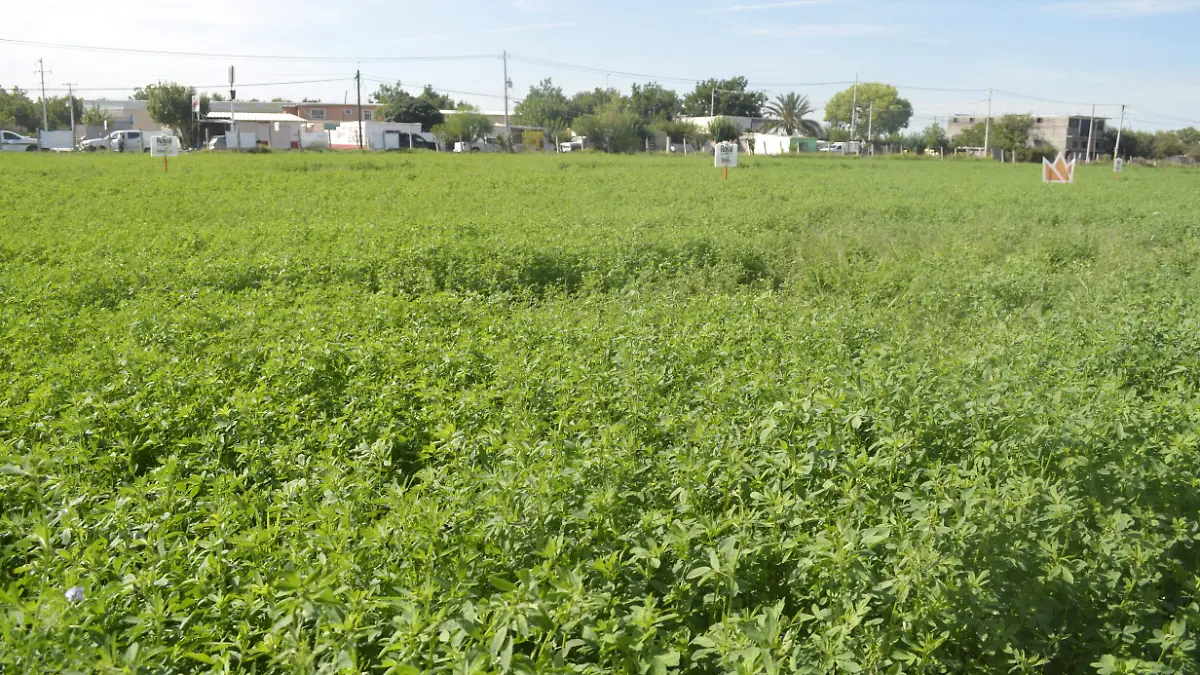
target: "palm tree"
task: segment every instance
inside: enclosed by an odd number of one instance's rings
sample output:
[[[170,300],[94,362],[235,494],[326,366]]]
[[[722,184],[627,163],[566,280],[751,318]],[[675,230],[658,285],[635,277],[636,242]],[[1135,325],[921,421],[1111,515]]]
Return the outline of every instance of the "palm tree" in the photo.
[[[793,136],[799,133],[815,137],[821,133],[821,125],[816,121],[804,118],[816,111],[807,96],[790,93],[786,95],[778,95],[776,100],[766,106],[766,111],[771,117],[764,125],[764,130],[783,130],[786,135]]]

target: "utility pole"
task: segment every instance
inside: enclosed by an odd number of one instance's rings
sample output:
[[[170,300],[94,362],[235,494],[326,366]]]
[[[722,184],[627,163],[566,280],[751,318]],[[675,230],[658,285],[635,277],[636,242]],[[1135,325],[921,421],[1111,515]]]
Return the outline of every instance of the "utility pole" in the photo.
[[[357,101],[358,137],[358,149],[362,151],[364,146],[363,131],[363,120],[361,98],[361,71],[356,69],[355,81],[356,79]]]
[[[70,118],[70,126],[72,137],[72,151],[76,150],[76,128],[74,110],[74,104],[73,87],[76,83],[67,82],[63,84],[68,87],[69,96],[68,97],[68,103]]]
[[[229,68],[229,76],[230,94],[229,98],[230,106],[230,119],[232,132],[235,137],[236,149],[240,152],[241,148],[240,135],[237,128],[234,101],[236,97],[236,91],[234,87],[235,79],[235,68],[231,65]],[[226,147],[229,147],[226,139]]]
[[[855,140],[855,136],[857,117],[857,108],[858,84],[859,76],[857,72],[854,85],[851,117],[850,140]]]
[[[1124,119],[1126,106],[1122,104],[1120,122],[1118,130],[1118,134],[1114,151],[1114,167],[1116,161],[1120,156],[1119,150],[1122,137]]]
[[[992,106],[993,90],[989,89],[988,109],[985,127],[985,158],[990,154],[990,125],[992,114]]]
[[[1095,129],[1095,113],[1096,107],[1094,103],[1093,107],[1089,129],[1089,133],[1087,147],[1087,152],[1086,163],[1090,164],[1092,160],[1094,131]]]
[[[42,127],[44,131],[48,131],[48,122],[46,98],[45,83],[45,75],[47,71],[45,71],[43,59],[39,58],[38,60],[39,70],[34,72],[39,72],[41,76],[41,104],[43,116],[43,123]]]
[[[509,115],[509,91],[512,87],[512,83],[508,76],[507,69],[507,53],[506,50],[502,53],[504,81],[504,113],[506,136],[506,143],[508,151],[512,152],[512,138],[511,125]]]
[[[868,142],[870,145],[870,155],[873,156],[874,154],[873,131],[873,101],[870,107],[869,117],[868,136]]]

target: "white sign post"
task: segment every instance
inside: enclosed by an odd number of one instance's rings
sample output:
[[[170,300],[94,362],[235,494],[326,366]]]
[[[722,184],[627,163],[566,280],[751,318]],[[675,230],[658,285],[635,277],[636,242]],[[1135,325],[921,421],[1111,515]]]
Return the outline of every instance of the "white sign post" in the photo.
[[[1119,181],[1119,175],[1123,170],[1124,166],[1124,162],[1123,158],[1117,157],[1114,161],[1114,166],[1115,180]]]
[[[179,150],[176,137],[172,134],[163,134],[153,137],[151,148],[151,153],[153,157],[162,156],[164,163],[164,172],[168,171],[168,157],[178,156]]]
[[[723,142],[716,144],[714,151],[714,167],[724,169],[724,177],[727,182],[728,179],[728,171],[730,167],[737,168],[738,158],[738,147],[737,143],[731,142]]]

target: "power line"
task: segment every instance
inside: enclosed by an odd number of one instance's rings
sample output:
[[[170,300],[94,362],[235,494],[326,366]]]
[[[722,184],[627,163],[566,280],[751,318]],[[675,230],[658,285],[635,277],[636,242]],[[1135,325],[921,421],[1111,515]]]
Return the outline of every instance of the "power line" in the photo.
[[[353,75],[330,79],[300,80],[294,81],[239,84],[238,88],[278,86],[319,83],[342,82],[353,79]],[[154,85],[141,84],[141,85],[118,87],[74,87],[73,91],[99,92],[108,91],[130,91]],[[219,89],[227,86],[227,82],[216,85],[209,84],[201,85],[185,85],[197,90],[208,89]],[[55,88],[47,86],[46,91],[51,92],[57,92],[70,91],[64,87]],[[24,90],[28,88],[19,87]]]
[[[500,99],[504,98],[504,95],[465,91],[443,88],[429,83],[429,85],[419,85],[423,91],[424,86],[429,86],[440,92],[470,96],[475,96]],[[377,83],[390,85],[397,84],[403,88],[413,89],[418,88],[418,85],[404,85],[396,80],[370,75],[364,75],[362,79]]]
[[[1117,107],[1122,104],[1116,103],[1101,103],[1087,102],[1067,101],[1042,97],[997,89],[995,92],[1009,97],[1039,101],[1074,106],[1090,106],[1094,105],[1100,107]]]
[[[282,55],[214,53],[127,48],[102,46],[38,42],[5,38],[0,38],[0,43],[43,48],[111,53],[202,58],[293,61],[447,61],[498,58],[498,55],[489,54],[429,56],[304,56]]]
[[[1166,120],[1170,120],[1177,123],[1196,124],[1200,124],[1200,121],[1175,117],[1159,113],[1142,108],[1131,107],[1130,110],[1139,111],[1147,116],[1159,118]]]
[[[509,59],[515,61],[531,64],[595,74],[614,75],[632,78],[649,80],[694,83],[702,81],[702,79],[661,76],[584,66],[562,62],[526,57],[510,54]]]

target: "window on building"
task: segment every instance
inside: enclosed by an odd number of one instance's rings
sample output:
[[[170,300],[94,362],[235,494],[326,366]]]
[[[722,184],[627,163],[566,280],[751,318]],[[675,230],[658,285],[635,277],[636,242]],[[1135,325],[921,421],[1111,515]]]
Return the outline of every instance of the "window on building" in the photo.
[[[656,150],[656,138],[653,136],[648,136],[646,142],[648,150]]]
[[[1044,123],[1044,119],[1041,117],[1036,118],[1036,124],[1040,124]]]
[[[353,116],[354,114],[354,110],[350,108],[345,108],[344,111],[344,116],[349,117]]]
[[[363,117],[364,121],[373,121],[373,111],[369,110],[363,110]]]
[[[315,120],[322,120],[326,119],[326,113],[325,109],[318,108],[314,108],[310,110],[309,115],[310,119]]]
[[[959,118],[958,117],[954,117],[953,119],[953,123],[957,123],[959,122]]]
[[[971,119],[970,117],[970,123],[974,124],[976,120],[973,116]]]

